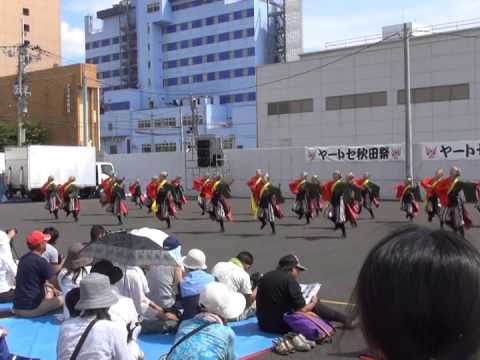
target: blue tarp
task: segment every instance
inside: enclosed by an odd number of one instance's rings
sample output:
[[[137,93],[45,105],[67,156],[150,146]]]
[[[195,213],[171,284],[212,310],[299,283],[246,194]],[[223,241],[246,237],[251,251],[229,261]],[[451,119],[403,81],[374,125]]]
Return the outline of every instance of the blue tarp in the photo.
[[[14,317],[0,320],[0,326],[6,327],[9,332],[7,342],[11,352],[19,355],[39,358],[43,360],[54,360],[56,357],[56,343],[60,327],[60,324],[54,316],[45,316],[33,319],[24,319]],[[258,327],[256,318],[252,318],[247,320],[230,324],[236,334],[236,356],[240,358],[259,352],[271,347],[272,341],[276,336],[261,332]],[[145,360],[156,360],[162,355],[168,352],[173,342],[174,337],[171,335],[149,335],[141,337],[139,343],[146,356]]]

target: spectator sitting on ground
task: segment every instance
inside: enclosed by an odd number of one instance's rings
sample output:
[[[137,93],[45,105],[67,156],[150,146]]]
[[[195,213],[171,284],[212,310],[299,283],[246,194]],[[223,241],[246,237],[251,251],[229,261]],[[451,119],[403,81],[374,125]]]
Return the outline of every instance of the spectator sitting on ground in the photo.
[[[198,303],[200,294],[207,284],[215,281],[215,277],[206,272],[207,267],[206,262],[206,257],[203,251],[196,249],[191,249],[183,259],[182,262],[184,268],[185,274],[179,285],[181,301],[184,311],[181,320],[186,320],[195,316],[198,312]]]
[[[50,235],[50,239],[46,245],[46,251],[42,255],[52,266],[54,273],[57,274],[59,273],[63,266],[64,259],[62,254],[60,254],[55,246],[59,237],[59,233],[57,229],[53,227],[48,227],[43,230],[44,234]]]
[[[161,265],[150,266],[146,274],[147,279],[150,290],[149,297],[152,301],[160,306],[167,312],[173,314],[177,317],[176,322],[181,316],[181,304],[176,300],[178,291],[178,285],[182,279],[182,269],[180,265],[174,265],[167,264]],[[171,252],[180,247],[181,245],[177,238],[174,236],[168,236],[163,243],[163,249]],[[148,321],[142,324],[144,333],[151,332]]]
[[[256,306],[255,302],[257,290],[256,288],[252,290],[252,285],[250,277],[248,273],[253,265],[254,260],[253,256],[250,252],[244,251],[239,253],[236,257],[227,262],[220,262],[215,265],[212,270],[212,275],[216,278],[218,282],[222,283],[228,287],[232,291],[244,295],[246,299],[246,310],[240,317],[238,320],[247,318],[252,315],[254,315]]]
[[[477,359],[480,346],[480,254],[472,244],[457,234],[441,230],[433,230],[415,226],[411,226],[396,231],[386,237],[371,250],[360,271],[353,299],[357,305],[356,310],[366,341],[376,358],[383,360],[412,359],[429,359],[458,360]]]
[[[143,356],[137,341],[141,329],[139,315],[136,310],[132,299],[119,294],[117,289],[114,285],[122,279],[123,273],[121,269],[115,266],[108,260],[101,260],[94,265],[91,270],[91,273],[98,273],[107,276],[112,286],[111,289],[117,297],[118,301],[110,307],[108,312],[112,320],[120,323],[127,328],[129,335],[129,339],[128,346],[130,351],[135,354],[137,358]]]
[[[91,227],[90,234],[90,242],[95,242],[93,241],[101,240],[107,233],[105,228],[101,225],[94,225]]]
[[[199,301],[201,312],[191,319],[182,322],[175,338],[174,344],[168,357],[169,360],[199,360],[222,359],[231,360],[235,359],[234,343],[235,341],[235,334],[231,328],[226,325],[226,320],[239,317],[245,308],[245,297],[238,293],[231,292],[224,284],[216,282],[210,282],[202,291],[199,297]],[[193,330],[201,328],[193,337],[186,338]]]
[[[65,295],[65,306],[67,309],[69,314],[69,318],[72,318],[80,316],[80,311],[76,310],[75,307],[78,302],[80,299],[80,287],[76,287],[72,289]]]
[[[142,324],[146,332],[165,332],[177,327],[178,318],[176,315],[166,311],[160,306],[151,300],[147,295],[150,291],[146,277],[142,269],[136,266],[127,266],[122,279],[115,284],[120,294],[133,300],[137,312],[144,319],[145,325]],[[147,322],[153,319],[153,323]],[[169,321],[168,324],[164,321]],[[173,325],[170,321],[174,322]]]
[[[57,360],[70,360],[80,339],[90,324],[90,330],[78,353],[77,359],[97,359],[130,360],[136,359],[128,349],[127,344],[128,333],[126,327],[116,322],[110,320],[108,309],[119,300],[111,289],[110,282],[107,276],[95,273],[91,273],[80,282],[80,299],[74,308],[81,312],[80,316],[69,319],[62,324],[57,342]]]
[[[90,265],[94,259],[80,254],[84,247],[83,243],[75,242],[70,247],[63,267],[57,277],[58,284],[63,296],[66,296],[67,293],[74,288],[79,287],[81,280],[87,276],[90,271]],[[68,319],[70,315],[66,306],[64,306],[64,315],[65,319]]]
[[[15,294],[13,304],[13,312],[20,317],[33,317],[40,316],[60,308],[63,306],[63,299],[60,295],[60,292],[53,286],[56,282],[56,277],[51,267],[42,255],[46,248],[46,244],[50,236],[39,231],[34,231],[27,236],[27,245],[30,251],[21,258],[18,265]]]
[[[17,271],[17,265],[13,258],[11,247],[11,242],[14,236],[14,232],[10,232],[10,237],[6,232],[0,231],[0,303],[7,303],[12,302],[14,297],[15,279]]]
[[[308,269],[301,264],[297,256],[293,255],[286,255],[280,259],[276,270],[266,273],[259,281],[256,302],[257,300],[257,315],[259,327],[265,332],[283,334],[289,332],[289,328],[283,319],[284,314],[288,312],[314,312],[326,321],[333,321],[341,323],[347,328],[351,328],[352,324],[348,321],[346,316],[321,304],[315,295],[309,304],[306,304],[299,284],[297,280],[302,272]]]

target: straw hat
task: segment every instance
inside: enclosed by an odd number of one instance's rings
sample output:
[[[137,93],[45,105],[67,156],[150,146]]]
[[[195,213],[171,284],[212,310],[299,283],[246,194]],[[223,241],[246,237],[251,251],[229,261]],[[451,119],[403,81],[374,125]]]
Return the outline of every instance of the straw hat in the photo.
[[[203,270],[207,269],[206,261],[206,257],[203,251],[202,251],[198,249],[193,249],[188,252],[187,256],[183,257],[182,259],[182,263],[185,268],[192,270]]]
[[[84,278],[80,283],[80,301],[76,304],[75,309],[80,311],[98,309],[108,308],[117,302],[118,298],[111,289],[110,281],[108,277],[104,275],[96,273],[91,273]]]
[[[224,284],[217,282],[213,282],[208,284],[200,294],[199,300],[199,304],[204,307],[207,311],[218,315],[227,320],[236,318],[242,314],[246,306],[246,298],[241,294],[230,291]]]
[[[65,262],[64,267],[70,270],[75,270],[85,266],[89,265],[93,262],[93,258],[82,255],[81,252],[85,246],[79,242],[74,242],[68,250],[67,256]]]

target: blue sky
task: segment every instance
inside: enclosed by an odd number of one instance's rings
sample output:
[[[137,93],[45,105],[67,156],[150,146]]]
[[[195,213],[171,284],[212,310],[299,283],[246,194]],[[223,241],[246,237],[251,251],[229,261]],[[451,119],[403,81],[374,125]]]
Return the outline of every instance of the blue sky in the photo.
[[[363,36],[379,34],[382,26],[411,21],[423,25],[428,25],[459,21],[478,17],[480,13],[480,0],[406,0],[402,1],[368,0],[304,0],[304,51],[318,50],[324,48],[326,42],[330,42]],[[94,14],[97,10],[109,7],[119,0],[62,0],[62,30],[64,63],[84,60],[83,20],[85,15]]]

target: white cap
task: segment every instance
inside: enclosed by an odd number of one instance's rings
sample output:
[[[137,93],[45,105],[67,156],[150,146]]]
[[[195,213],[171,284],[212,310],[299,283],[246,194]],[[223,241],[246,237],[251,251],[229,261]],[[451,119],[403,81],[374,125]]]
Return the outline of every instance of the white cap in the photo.
[[[166,171],[162,171],[160,174],[160,176],[167,177],[168,177],[168,172]]]
[[[199,300],[199,304],[204,307],[207,311],[215,314],[227,320],[236,318],[242,314],[246,306],[246,299],[242,294],[233,292],[227,288],[227,286],[218,282],[210,282],[200,294]]]
[[[187,256],[186,256],[182,258],[182,262],[183,266],[187,269],[194,270],[203,270],[207,269],[205,253],[199,249],[193,249],[188,252]]]

